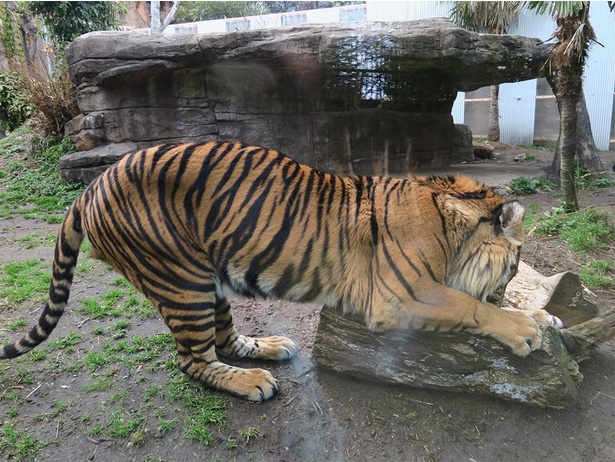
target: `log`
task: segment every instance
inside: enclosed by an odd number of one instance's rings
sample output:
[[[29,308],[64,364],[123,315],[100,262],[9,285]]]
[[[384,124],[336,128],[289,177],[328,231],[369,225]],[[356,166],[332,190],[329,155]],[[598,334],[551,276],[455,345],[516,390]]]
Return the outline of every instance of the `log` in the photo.
[[[615,336],[615,307],[599,316],[595,306],[583,298],[583,289],[577,276],[567,272],[547,279],[526,265],[515,279],[520,278],[512,286],[507,303],[521,309],[530,304],[532,308],[545,307],[564,321],[566,328],[559,330],[548,328],[543,332],[543,348],[524,358],[514,356],[509,349],[493,339],[465,333],[433,333],[403,330],[377,334],[368,331],[362,318],[344,315],[336,310],[324,307],[321,312],[313,353],[318,366],[364,380],[423,388],[485,394],[542,407],[562,408],[571,403],[578,394],[583,377],[577,363],[589,357],[594,346]]]

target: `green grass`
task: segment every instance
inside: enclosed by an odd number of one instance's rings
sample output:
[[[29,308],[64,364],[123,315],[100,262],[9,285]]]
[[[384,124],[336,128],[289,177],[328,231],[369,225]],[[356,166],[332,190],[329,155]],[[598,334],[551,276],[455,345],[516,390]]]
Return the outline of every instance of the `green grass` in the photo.
[[[102,378],[98,378],[84,384],[83,386],[83,390],[89,392],[97,392],[109,390],[113,385],[113,379],[109,377],[104,377]]]
[[[6,299],[5,303],[11,307],[18,303],[28,300],[37,296],[40,301],[44,301],[48,292],[51,278],[49,269],[47,264],[35,259],[31,259],[24,262],[10,262],[5,264],[0,275],[0,299]]]
[[[28,218],[42,219],[51,223],[59,223],[63,218],[66,210],[85,187],[83,185],[64,181],[59,181],[57,175],[59,157],[64,154],[74,152],[74,147],[67,138],[58,144],[42,143],[43,148],[34,161],[25,159],[7,146],[0,148],[0,154],[9,160],[7,168],[0,178],[0,185],[4,190],[0,195],[0,216],[7,217],[18,215]]]
[[[58,350],[63,351],[67,353],[74,353],[74,346],[82,341],[82,336],[80,334],[72,332],[55,340],[51,340],[47,342],[48,348],[52,350]]]
[[[81,305],[76,309],[77,312],[88,315],[91,319],[99,319],[107,317],[118,317],[122,316],[128,318],[135,316],[143,318],[156,316],[156,312],[151,304],[131,286],[127,288],[121,285],[119,289],[112,290],[101,297],[101,299],[89,298],[85,298],[81,301]],[[125,302],[121,302],[125,296]]]
[[[20,243],[23,247],[27,249],[31,249],[40,246],[52,246],[56,243],[57,235],[54,233],[45,235],[41,232],[37,231],[22,237],[16,238],[14,242]]]
[[[23,431],[17,429],[13,423],[8,422],[0,426],[0,453],[7,459],[13,460],[18,462],[24,460],[30,460],[35,458],[39,450],[50,443],[41,441]]]
[[[601,259],[589,263],[587,266],[582,267],[580,277],[583,282],[592,289],[607,289],[615,287],[615,284],[613,276],[615,273],[615,262],[610,259]]]
[[[615,226],[613,222],[614,218],[611,213],[594,207],[590,207],[579,212],[566,214],[559,208],[554,209],[542,217],[537,218],[535,222],[535,232],[540,235],[551,236],[558,236],[575,251],[596,250],[604,249],[608,245],[615,242]]]
[[[57,417],[65,411],[76,404],[72,401],[56,401],[51,404],[52,410],[34,417],[33,422],[48,421]]]
[[[28,326],[28,322],[26,320],[22,319],[16,319],[18,320],[13,320],[6,323],[5,328],[13,332],[21,331],[24,327]]]

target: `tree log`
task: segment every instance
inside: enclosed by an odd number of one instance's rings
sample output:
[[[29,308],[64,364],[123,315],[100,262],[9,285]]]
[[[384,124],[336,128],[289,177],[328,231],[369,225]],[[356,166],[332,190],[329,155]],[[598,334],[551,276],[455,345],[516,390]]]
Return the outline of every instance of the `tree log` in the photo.
[[[534,308],[545,307],[550,309],[564,321],[566,328],[559,330],[548,328],[543,332],[543,348],[524,358],[514,356],[509,349],[493,339],[465,333],[433,333],[403,330],[380,334],[370,333],[360,318],[348,316],[327,307],[322,309],[313,354],[319,366],[362,379],[424,388],[488,394],[505,399],[546,407],[562,408],[576,398],[583,377],[578,368],[578,362],[589,357],[592,347],[615,336],[615,308],[601,315],[596,315],[597,309],[582,297],[583,290],[577,277],[570,272],[546,278],[528,267],[523,267],[511,292],[515,307],[522,308],[529,304]],[[575,307],[581,312],[575,314]]]

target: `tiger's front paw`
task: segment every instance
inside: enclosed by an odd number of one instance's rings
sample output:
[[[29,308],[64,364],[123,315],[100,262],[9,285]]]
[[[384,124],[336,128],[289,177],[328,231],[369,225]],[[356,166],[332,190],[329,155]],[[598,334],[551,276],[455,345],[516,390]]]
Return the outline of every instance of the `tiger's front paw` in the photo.
[[[521,310],[511,309],[506,311],[508,317],[506,324],[502,326],[503,331],[496,338],[506,345],[510,347],[515,355],[522,356],[526,356],[531,352],[540,349],[542,345],[542,331],[536,319],[536,312]]]
[[[544,328],[549,327],[553,327],[557,329],[560,329],[564,327],[563,323],[558,317],[551,315],[545,310],[532,310],[530,312],[540,327]]]

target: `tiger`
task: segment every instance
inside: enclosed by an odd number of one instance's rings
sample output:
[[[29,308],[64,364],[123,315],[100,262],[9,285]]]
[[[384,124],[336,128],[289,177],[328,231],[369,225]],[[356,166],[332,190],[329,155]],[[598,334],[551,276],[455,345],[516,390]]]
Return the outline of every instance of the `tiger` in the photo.
[[[291,339],[280,336],[253,338],[240,334],[235,327],[228,295],[233,293],[253,297],[273,297],[290,301],[311,302],[362,317],[367,328],[376,333],[399,329],[435,331],[464,331],[492,337],[511,349],[515,355],[524,356],[541,347],[541,325],[561,326],[561,321],[542,310],[509,310],[494,306],[517,271],[524,235],[523,222],[525,208],[518,200],[509,200],[472,178],[457,176],[422,176],[402,178],[367,176],[343,176],[323,172],[298,162],[275,150],[233,142],[167,144],[130,152],[88,185],[68,210],[57,234],[48,299],[37,323],[22,338],[1,348],[0,358],[16,358],[42,343],[55,328],[66,308],[80,248],[85,238],[90,240],[92,257],[105,261],[149,299],[170,330],[175,342],[179,369],[204,385],[258,403],[273,397],[280,385],[270,372],[260,368],[240,368],[222,362],[223,357],[281,361],[290,360],[300,349]]]

